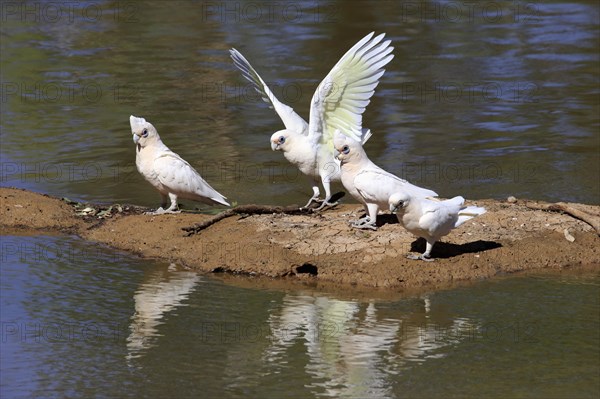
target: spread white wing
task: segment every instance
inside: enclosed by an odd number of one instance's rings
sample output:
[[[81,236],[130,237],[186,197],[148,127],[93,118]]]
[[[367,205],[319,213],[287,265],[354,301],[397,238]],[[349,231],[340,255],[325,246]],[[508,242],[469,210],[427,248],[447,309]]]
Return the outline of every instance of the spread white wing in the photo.
[[[359,172],[354,179],[354,186],[367,203],[387,203],[391,195],[399,191],[403,191],[417,198],[434,197],[438,195],[434,191],[416,186],[407,181],[396,176],[381,169],[369,169]]]
[[[380,78],[386,71],[382,68],[393,59],[390,40],[381,42],[385,34],[381,34],[373,38],[374,32],[372,32],[357,43],[343,56],[319,85],[312,98],[310,114],[309,137],[318,137],[320,142],[326,144],[333,150],[333,136],[336,129],[360,142],[364,142],[368,133],[362,129],[362,114],[369,103]]]
[[[229,204],[224,197],[210,186],[189,163],[176,154],[171,151],[162,154],[154,160],[153,168],[161,184],[168,188],[169,192],[175,193],[179,197],[191,199],[209,204],[218,203],[229,206]]]
[[[286,129],[294,131],[299,133],[308,134],[308,123],[301,117],[290,107],[280,102],[262,79],[242,54],[232,47],[230,54],[235,66],[241,71],[245,79],[252,83],[256,91],[260,94],[263,101],[271,104],[285,125]]]

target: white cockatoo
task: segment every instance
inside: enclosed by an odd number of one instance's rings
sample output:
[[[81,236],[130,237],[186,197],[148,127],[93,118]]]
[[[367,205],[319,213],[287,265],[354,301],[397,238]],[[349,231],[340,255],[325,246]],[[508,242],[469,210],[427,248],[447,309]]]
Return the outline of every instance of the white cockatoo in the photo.
[[[391,195],[389,199],[389,208],[391,212],[396,214],[400,224],[411,233],[426,240],[426,251],[420,255],[410,254],[406,256],[411,259],[419,259],[431,262],[430,254],[434,244],[442,237],[449,234],[451,230],[458,227],[467,221],[486,212],[485,208],[474,206],[464,206],[465,199],[459,196],[443,201],[415,197],[406,192],[399,192]]]
[[[360,142],[337,131],[334,136],[335,157],[341,162],[341,182],[352,196],[365,206],[367,214],[364,218],[351,222],[352,227],[376,230],[376,221],[378,210],[389,208],[389,199],[392,194],[398,192],[406,192],[418,198],[433,197],[438,196],[434,191],[416,186],[384,170],[376,165],[369,159]]]
[[[210,204],[220,204],[229,206],[226,198],[211,187],[189,163],[168,148],[161,140],[155,127],[144,119],[131,115],[130,123],[133,136],[133,140],[136,145],[136,165],[139,173],[161,193],[161,207],[151,214],[178,213],[177,198],[179,197]],[[171,202],[169,208],[165,209],[167,202],[167,195]]]
[[[265,102],[270,103],[284,123],[285,129],[274,133],[270,140],[272,149],[282,151],[287,160],[298,167],[302,173],[308,176],[312,183],[313,195],[304,207],[308,207],[313,201],[318,202],[320,193],[318,183],[319,177],[325,191],[325,198],[319,209],[329,205],[336,205],[329,202],[331,195],[330,182],[340,180],[340,166],[333,156],[333,133],[338,129],[364,144],[371,135],[370,131],[362,128],[362,116],[384,71],[383,67],[393,59],[391,40],[383,41],[384,33],[374,37],[373,31],[357,43],[342,57],[316,89],[311,101],[309,124],[290,107],[280,102],[242,54],[231,48],[230,53],[236,67],[240,69],[246,79],[253,83]]]

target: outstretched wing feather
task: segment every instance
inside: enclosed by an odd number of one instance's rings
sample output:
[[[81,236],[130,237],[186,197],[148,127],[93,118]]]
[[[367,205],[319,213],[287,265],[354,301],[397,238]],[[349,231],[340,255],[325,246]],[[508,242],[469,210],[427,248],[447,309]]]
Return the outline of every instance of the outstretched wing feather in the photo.
[[[358,141],[363,142],[362,115],[385,71],[383,67],[392,60],[393,56],[389,40],[383,41],[385,34],[381,34],[375,37],[373,31],[357,43],[339,60],[315,91],[311,103],[309,135],[318,141],[327,145],[333,152],[333,134],[338,129],[343,133]]]
[[[272,106],[279,116],[287,129],[301,133],[308,134],[308,123],[294,111],[293,108],[279,101],[260,76],[243,55],[237,49],[230,49],[230,55],[234,64],[242,73],[243,77],[251,83],[256,91],[261,95],[262,100],[268,103]]]

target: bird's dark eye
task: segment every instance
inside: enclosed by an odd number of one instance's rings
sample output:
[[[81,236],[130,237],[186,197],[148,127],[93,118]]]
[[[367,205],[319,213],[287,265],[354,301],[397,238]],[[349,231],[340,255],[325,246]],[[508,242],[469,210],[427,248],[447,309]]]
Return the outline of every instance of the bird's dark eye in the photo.
[[[147,129],[143,129],[142,133],[142,137],[144,137],[144,138],[148,136],[148,131]]]
[[[351,151],[350,150],[348,146],[349,145],[344,145],[342,149],[342,153],[347,154]]]
[[[280,136],[279,139],[279,143],[281,144],[285,143],[285,139],[286,140],[284,136]]]

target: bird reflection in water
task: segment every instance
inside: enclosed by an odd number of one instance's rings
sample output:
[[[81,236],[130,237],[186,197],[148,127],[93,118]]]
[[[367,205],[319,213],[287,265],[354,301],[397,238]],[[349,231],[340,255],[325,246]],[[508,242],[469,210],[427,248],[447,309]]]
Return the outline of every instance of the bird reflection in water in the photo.
[[[145,351],[151,348],[159,335],[158,326],[162,324],[166,314],[181,306],[187,306],[182,302],[187,299],[201,279],[198,273],[189,271],[180,271],[174,272],[175,265],[171,264],[168,271],[164,270],[155,272],[136,292],[134,296],[135,312],[131,319],[130,334],[127,339],[127,361],[142,356]]]
[[[283,363],[290,354],[292,346],[296,346],[299,341],[303,343],[308,360],[305,370],[311,377],[310,389],[334,397],[392,397],[393,376],[400,374],[402,370],[432,358],[444,357],[448,347],[473,338],[478,329],[476,322],[462,318],[453,319],[433,305],[428,295],[417,298],[410,309],[405,312],[388,305],[383,306],[373,302],[364,303],[307,295],[288,295],[279,311],[272,313],[269,319],[272,343],[263,356],[272,364]]]

